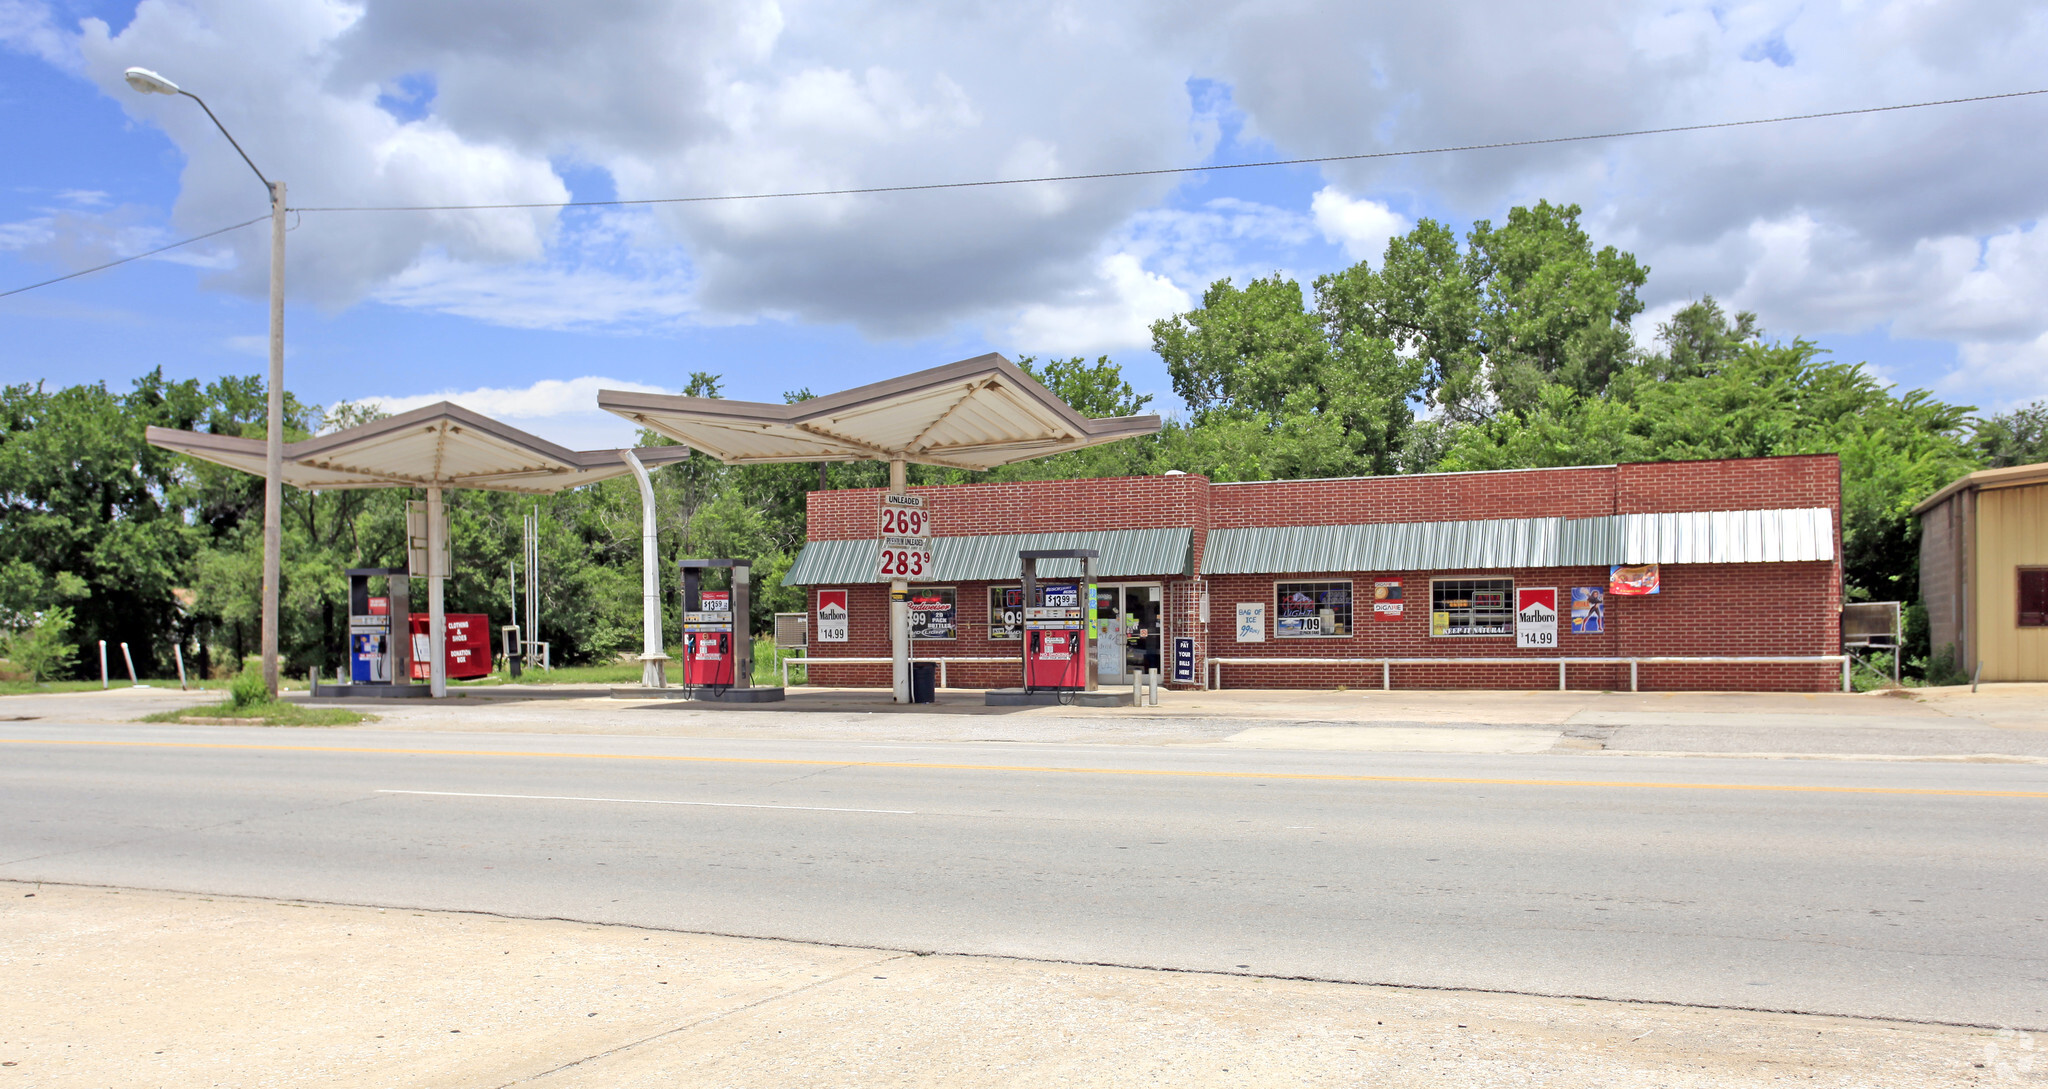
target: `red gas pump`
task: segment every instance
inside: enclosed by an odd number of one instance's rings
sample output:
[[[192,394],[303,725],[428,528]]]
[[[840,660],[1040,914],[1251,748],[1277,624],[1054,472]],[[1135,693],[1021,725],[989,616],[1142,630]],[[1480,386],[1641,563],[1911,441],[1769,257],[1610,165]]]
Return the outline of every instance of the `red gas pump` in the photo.
[[[1024,693],[1094,691],[1097,682],[1089,649],[1096,634],[1094,564],[1100,553],[1092,549],[1020,550],[1024,620],[1023,671]],[[1075,562],[1082,568],[1077,582],[1039,582],[1038,563],[1048,560]]]
[[[1085,687],[1085,645],[1077,622],[1072,629],[1026,629],[1025,686],[1029,689],[1051,688],[1078,689]]]
[[[751,658],[745,619],[748,565],[744,561],[728,560],[681,560],[684,619],[682,666],[682,685],[688,689],[710,689],[718,692],[742,686],[751,673]],[[720,568],[729,569],[731,581],[728,589],[712,590],[700,588],[704,570]]]

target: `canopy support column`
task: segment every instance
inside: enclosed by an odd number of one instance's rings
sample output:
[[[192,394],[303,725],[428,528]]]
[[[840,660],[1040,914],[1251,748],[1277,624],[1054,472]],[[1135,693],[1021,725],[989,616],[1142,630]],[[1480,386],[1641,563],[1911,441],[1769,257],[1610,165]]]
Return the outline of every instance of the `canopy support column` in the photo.
[[[621,450],[621,457],[632,471],[638,483],[642,503],[643,601],[643,688],[665,688],[665,654],[662,627],[657,525],[655,498],[648,472],[632,450]]]
[[[906,579],[891,580],[889,610],[894,703],[908,704],[912,701],[910,659],[909,612],[907,604],[908,583]],[[889,493],[901,495],[907,491],[906,461],[899,457],[890,460]]]
[[[447,573],[444,557],[447,548],[443,494],[441,486],[431,485],[426,488],[429,643],[429,675],[430,697],[443,698],[447,693],[446,650],[446,623],[444,607],[444,584]]]

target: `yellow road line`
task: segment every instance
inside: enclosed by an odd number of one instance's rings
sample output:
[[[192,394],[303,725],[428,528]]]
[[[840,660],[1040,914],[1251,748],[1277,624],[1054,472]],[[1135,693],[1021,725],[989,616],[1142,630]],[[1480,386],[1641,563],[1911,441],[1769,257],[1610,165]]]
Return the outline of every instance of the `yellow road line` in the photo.
[[[120,747],[474,757],[504,757],[652,761],[680,763],[813,766],[863,768],[1182,777],[1233,779],[1468,785],[1623,788],[1849,794],[1952,796],[2048,799],[2048,791],[2028,791],[1596,780],[1369,775],[1080,767],[728,757],[528,751],[515,751],[142,741],[0,738],[0,743],[63,746]]]

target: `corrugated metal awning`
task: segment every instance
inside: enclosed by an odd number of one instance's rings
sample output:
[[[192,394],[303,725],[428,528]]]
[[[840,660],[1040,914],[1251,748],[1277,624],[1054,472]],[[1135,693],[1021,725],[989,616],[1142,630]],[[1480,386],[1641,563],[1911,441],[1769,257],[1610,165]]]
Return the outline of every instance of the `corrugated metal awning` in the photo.
[[[919,582],[989,581],[1017,579],[1021,572],[1020,550],[1094,548],[1102,553],[1096,564],[1098,578],[1121,578],[1188,574],[1190,568],[1192,532],[1189,528],[1153,529],[943,537],[933,538],[935,573]],[[887,581],[878,575],[877,542],[873,539],[808,542],[783,580],[783,585],[796,586],[878,583]],[[1041,560],[1040,577],[1069,578],[1080,576],[1080,561]]]
[[[1829,508],[1634,514],[1575,519],[1549,518],[1296,527],[1259,527],[1210,531],[1201,564],[1204,575],[1350,571],[1442,570],[1656,563],[1720,563],[1830,560],[1834,558],[1833,512]]]

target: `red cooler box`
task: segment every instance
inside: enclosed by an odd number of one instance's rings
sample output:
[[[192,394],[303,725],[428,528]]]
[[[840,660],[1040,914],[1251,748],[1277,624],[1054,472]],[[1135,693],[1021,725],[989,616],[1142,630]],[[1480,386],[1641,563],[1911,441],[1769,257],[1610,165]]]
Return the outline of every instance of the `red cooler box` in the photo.
[[[446,634],[446,672],[451,679],[472,679],[490,675],[494,667],[488,616],[481,614],[445,614]],[[422,681],[429,679],[429,617],[423,613],[412,613],[409,619],[413,638],[412,679]]]

